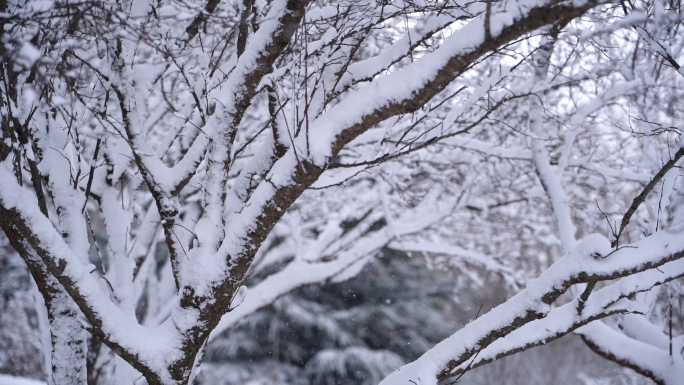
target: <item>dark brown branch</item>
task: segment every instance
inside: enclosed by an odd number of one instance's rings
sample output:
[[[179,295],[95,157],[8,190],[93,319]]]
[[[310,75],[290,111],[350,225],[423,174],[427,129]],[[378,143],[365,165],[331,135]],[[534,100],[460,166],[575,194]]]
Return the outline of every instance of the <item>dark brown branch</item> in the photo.
[[[682,156],[684,156],[684,147],[681,147],[675,154],[673,158],[668,161],[653,177],[649,183],[644,188],[640,194],[635,198],[627,211],[624,215],[615,239],[611,244],[612,247],[618,247],[620,237],[623,231],[629,223],[631,218],[638,208],[646,199],[648,195],[653,189],[662,179],[668,171],[672,169]]]
[[[83,208],[81,213],[84,213],[86,209],[90,193],[94,176],[95,168],[95,163],[97,159],[99,153],[101,142],[101,138],[98,138],[97,140],[95,149],[92,161],[91,160],[91,165],[87,183],[85,194],[85,200]]]
[[[439,143],[444,140],[455,136],[465,134],[483,122],[493,113],[501,107],[507,102],[516,99],[529,96],[528,94],[524,94],[502,99],[494,105],[487,109],[485,114],[472,123],[458,131],[434,137],[424,142],[418,144],[413,147],[393,153],[383,155],[372,160],[346,164],[342,163],[330,164],[329,169],[340,168],[350,168],[362,166],[375,166],[404,156]],[[426,133],[440,126],[441,122],[426,131]],[[452,95],[455,95],[465,88],[461,88]],[[420,118],[414,125],[423,120]],[[445,101],[450,99],[446,97]],[[403,148],[410,146],[408,145]]]
[[[184,355],[168,367],[173,379],[184,382],[188,377],[196,356],[204,345],[211,331],[216,327],[222,315],[230,309],[231,301],[241,284],[248,270],[255,253],[284,211],[273,212],[280,204],[275,203],[267,208],[250,235],[242,253],[236,256],[227,274],[230,278],[213,286],[211,296],[197,295],[192,287],[180,287],[180,305],[184,308],[201,309],[196,326],[185,332],[182,350]],[[288,0],[284,14],[280,15],[279,27],[270,37],[270,42],[258,53],[251,71],[244,75],[233,105],[228,117],[226,126],[221,128],[224,142],[227,146],[232,146],[239,125],[256,92],[258,85],[266,74],[270,73],[276,59],[290,42],[302,19],[310,0]],[[315,180],[306,180],[283,189],[277,194],[275,200],[284,199],[288,206]],[[231,164],[230,156],[223,167],[227,174]],[[289,191],[291,187],[297,192]],[[318,176],[320,172],[311,174]]]
[[[619,240],[623,231],[629,223],[631,218],[641,204],[644,203],[648,195],[653,189],[662,179],[668,171],[672,169],[680,158],[684,155],[684,147],[681,147],[675,154],[673,158],[668,161],[654,176],[648,184],[644,188],[640,194],[636,197],[623,217],[620,227],[615,236],[615,238],[611,243],[611,247],[615,248],[619,248]],[[577,313],[581,314],[585,303],[597,283],[595,282],[589,282],[583,293],[581,295]]]
[[[138,149],[135,145],[136,135],[134,131],[130,120],[128,107],[126,106],[127,96],[115,85],[111,85],[112,88],[118,99],[122,117],[123,124],[134,159],[135,163],[153,198],[157,207],[165,234],[165,240],[169,250],[169,256],[177,288],[178,286],[178,247],[183,247],[177,242],[177,238],[173,232],[173,228],[178,218],[179,213],[177,208],[170,204],[168,195],[156,182],[152,173],[148,170]]]
[[[202,309],[199,316],[199,324],[187,333],[196,337],[186,342],[187,357],[177,363],[179,368],[189,366],[199,348],[210,332],[218,323],[222,314],[230,309],[230,302],[235,292],[240,286],[258,249],[276,224],[288,209],[320,176],[326,168],[303,159],[292,171],[292,182],[277,189],[271,199],[260,205],[260,214],[256,217],[250,231],[242,241],[241,251],[226,258],[230,262],[227,274],[230,278],[213,286],[209,296],[197,296],[193,288],[188,287],[181,289],[181,307]],[[454,56],[429,80],[422,87],[403,99],[393,101],[361,117],[360,122],[345,129],[336,138],[332,145],[331,152],[333,157],[337,155],[345,145],[375,125],[393,116],[414,112],[443,90],[483,55],[538,28],[567,18],[579,16],[599,3],[590,1],[579,7],[565,4],[561,5],[551,5],[534,9],[511,25],[502,29],[499,35],[459,55]],[[532,320],[541,317],[539,313],[532,310],[515,320],[510,327],[494,331],[484,338],[486,342],[494,336],[499,337]],[[545,294],[542,300],[546,303],[553,303],[571,284],[586,283],[592,277],[584,275],[570,279],[567,286],[556,288],[551,292]],[[471,355],[464,355],[463,359],[468,359]],[[208,304],[203,307],[198,304]]]
[[[502,358],[522,352],[526,350],[541,346],[558,339],[576,330],[581,327],[590,323],[607,317],[616,314],[623,313],[619,311],[614,311],[584,319],[573,324],[567,331],[559,332],[542,340],[531,342],[522,347],[518,347],[496,355],[494,358],[489,358],[476,361],[465,368],[456,370],[447,376],[440,377],[440,381],[443,381],[451,377],[458,375],[463,375],[466,371],[480,367]]]
[[[31,182],[36,195],[41,213],[47,217],[49,217],[46,199],[42,184],[42,179],[35,161],[29,159],[27,163],[28,163],[30,171],[31,177]]]
[[[53,255],[52,251],[44,248],[42,240],[34,234],[29,221],[17,209],[8,209],[0,204],[0,227],[7,235],[13,248],[18,252],[27,263],[32,274],[37,283],[41,293],[45,299],[49,310],[52,298],[58,295],[60,291],[65,290],[81,311],[90,324],[87,330],[106,344],[109,348],[129,363],[144,375],[150,384],[163,384],[158,374],[111,338],[115,337],[102,332],[102,315],[96,312],[73,280],[64,273],[67,267],[67,263]]]
[[[663,379],[655,373],[645,368],[630,360],[620,358],[613,354],[613,353],[603,349],[583,335],[582,337],[583,342],[595,353],[603,358],[616,363],[621,366],[629,368],[642,375],[652,380],[656,385],[667,385]]]
[[[581,314],[584,308],[585,304],[589,297],[592,291],[595,287],[597,282],[596,281],[592,281],[587,284],[587,285],[585,289],[581,295],[580,296],[578,303],[578,309],[577,307],[578,314],[582,315]]]
[[[266,74],[270,73],[277,58],[290,42],[302,19],[305,9],[311,0],[289,0],[286,6],[286,10],[279,20],[279,27],[270,38],[270,42],[259,52],[250,71],[243,75],[243,80],[237,89],[242,90],[237,93],[233,104],[233,109],[229,114],[226,126],[222,128],[222,134],[227,145],[232,146],[239,126],[245,113],[256,93],[258,85]],[[232,160],[227,156],[224,168],[226,172],[231,168]]]
[[[616,314],[625,313],[625,310],[606,310],[605,312],[584,318],[582,317],[564,331],[559,331],[550,337],[546,337],[543,341],[537,341],[531,342],[523,346],[500,353],[493,358],[484,359],[476,362],[471,368],[475,368],[489,363],[499,359],[525,350],[534,347],[540,346],[559,338],[577,329],[594,321]],[[561,286],[568,288],[571,282],[580,283],[604,281],[608,281],[658,267],[656,266],[651,266],[645,269],[632,270],[620,272],[615,272],[609,275],[588,277],[589,276],[577,277],[572,277],[565,281]],[[604,309],[608,309],[616,302],[621,299],[630,297],[635,294],[645,292],[650,290],[656,286],[681,278],[680,275],[665,278],[657,282],[653,286],[643,287],[639,287],[628,293],[624,293],[619,296],[613,301],[605,305]],[[469,359],[475,351],[469,351],[464,354],[466,358],[460,359],[458,365],[450,363],[449,366],[455,370],[441,372],[439,379],[443,380],[462,373],[464,369],[455,369]],[[484,338],[480,340],[480,347],[483,344],[487,345],[508,334],[497,334],[493,331],[490,339]],[[684,257],[684,250],[669,256],[668,261],[659,261],[663,264],[676,259],[680,259]],[[557,299],[560,294],[554,293],[553,297]],[[511,323],[511,325],[520,320],[520,317]],[[542,299],[543,302],[551,304],[547,300]],[[532,319],[527,322],[533,322],[536,320]],[[523,325],[519,325],[513,329],[516,329]]]
[[[220,0],[208,0],[208,1],[205,7],[193,20],[190,25],[186,28],[187,38],[188,41],[192,40],[198,33],[200,29],[206,22],[209,16],[213,13],[220,2]]]
[[[238,57],[241,56],[244,51],[246,46],[249,29],[249,18],[252,11],[253,0],[243,0],[238,30],[237,49],[237,53]]]

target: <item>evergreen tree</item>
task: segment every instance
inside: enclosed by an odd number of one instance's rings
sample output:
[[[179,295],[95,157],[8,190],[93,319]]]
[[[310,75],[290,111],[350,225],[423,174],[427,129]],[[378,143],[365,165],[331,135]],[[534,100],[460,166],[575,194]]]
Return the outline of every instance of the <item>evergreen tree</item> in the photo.
[[[452,267],[447,260],[431,260],[429,256],[415,255],[387,249],[354,278],[341,284],[301,288],[259,312],[209,345],[198,385],[375,385],[388,374],[403,364],[414,360],[436,343],[506,299],[508,291],[500,276],[477,273],[463,274]],[[577,336],[570,336],[558,341],[473,370],[458,380],[461,385],[485,385],[502,381],[508,385],[551,384],[565,385],[584,384],[644,384],[643,379],[626,369],[590,354]]]
[[[412,360],[457,329],[451,300],[457,282],[449,270],[433,271],[427,270],[424,258],[386,249],[382,255],[366,267],[360,275],[344,283],[322,287],[305,287],[279,300],[273,305],[256,314],[209,346],[200,382],[204,384],[314,384],[327,385],[376,384],[385,376],[403,364]]]

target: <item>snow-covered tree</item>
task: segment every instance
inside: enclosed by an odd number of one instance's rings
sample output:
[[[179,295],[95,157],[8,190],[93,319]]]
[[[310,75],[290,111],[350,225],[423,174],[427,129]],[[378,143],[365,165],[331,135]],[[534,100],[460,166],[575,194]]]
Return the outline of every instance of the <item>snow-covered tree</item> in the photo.
[[[36,310],[28,272],[20,257],[10,248],[7,239],[0,233],[0,372],[16,376],[41,378],[43,374],[41,344],[37,330],[37,323],[39,319],[36,314]]]
[[[93,1],[11,0],[1,2],[0,140],[0,227],[28,266],[48,310],[43,335],[51,335],[50,384],[93,382],[104,374],[129,385],[143,377],[150,384],[188,384],[197,374],[208,342],[296,288],[349,280],[384,247],[452,258],[465,275],[480,270],[497,273],[519,293],[385,379],[383,383],[434,384],[491,361],[577,330],[596,352],[667,384],[681,371],[681,338],[663,333],[660,323],[676,304],[675,280],[684,274],[684,239],[677,162],[684,152],[680,147],[682,61],[681,7],[675,2],[657,1],[541,0],[461,1],[297,0],[185,1],[113,0]],[[639,344],[650,344],[667,362],[645,355]],[[654,333],[632,333],[640,323],[651,325]],[[627,313],[614,324],[594,321]],[[651,288],[665,284],[669,289],[660,296]]]
[[[415,359],[432,346],[455,331],[473,314],[456,312],[452,299],[457,282],[468,277],[457,278],[449,269],[428,269],[422,256],[410,256],[385,249],[380,257],[367,264],[359,275],[348,281],[323,287],[304,287],[280,299],[214,340],[208,347],[201,375],[201,384],[279,383],[284,384],[377,384],[382,378],[402,365]]]

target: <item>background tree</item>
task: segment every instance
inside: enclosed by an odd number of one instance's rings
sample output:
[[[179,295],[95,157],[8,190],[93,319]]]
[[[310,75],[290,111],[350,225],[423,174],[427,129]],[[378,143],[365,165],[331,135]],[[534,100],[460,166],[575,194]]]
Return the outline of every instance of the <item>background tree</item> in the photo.
[[[380,258],[368,264],[358,276],[347,282],[323,287],[306,287],[298,290],[253,315],[215,340],[208,348],[203,366],[201,383],[230,384],[253,382],[292,384],[374,384],[404,363],[414,359],[457,329],[451,298],[456,281],[454,275],[445,270],[427,270],[424,259],[386,250]]]
[[[0,372],[15,376],[41,378],[44,372],[38,323],[39,319],[37,313],[31,288],[29,275],[22,261],[10,247],[6,238],[2,237],[0,243],[0,294],[0,346]]]
[[[185,384],[193,380],[210,340],[297,287],[343,281],[353,276],[384,247],[459,257],[463,273],[472,274],[472,266],[499,274],[520,292],[386,379],[385,383],[437,383],[492,360],[549,341],[589,323],[615,314],[648,313],[639,294],[683,275],[680,200],[673,168],[678,159],[679,79],[679,5],[661,2],[628,3],[517,1],[476,3],[452,1],[336,2],[292,0],[190,3],[135,1],[78,3],[18,1],[2,2],[2,141],[0,145],[0,226],[28,266],[46,305],[52,342],[50,383],[86,383],[109,371],[118,383],[134,383],[142,374],[149,384]],[[649,185],[663,183],[656,224],[643,234],[613,226],[614,244],[600,235],[582,236],[607,227],[592,198],[600,196],[615,207],[597,204],[615,217],[632,201],[651,207]],[[655,95],[672,103],[652,103]],[[571,297],[554,306],[565,292]]]

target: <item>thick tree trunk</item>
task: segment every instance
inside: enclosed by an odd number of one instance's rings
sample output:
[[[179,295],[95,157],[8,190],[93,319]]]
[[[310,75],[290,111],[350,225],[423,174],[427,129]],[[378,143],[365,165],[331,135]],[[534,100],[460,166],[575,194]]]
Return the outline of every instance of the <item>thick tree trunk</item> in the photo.
[[[59,283],[51,277],[55,285],[59,290],[51,292],[52,296],[47,307],[50,326],[52,347],[51,368],[52,373],[49,385],[62,385],[67,384],[74,385],[87,384],[86,356],[87,352],[87,332],[83,329],[78,320],[80,316],[80,311],[65,291],[59,287]]]
[[[86,367],[88,350],[87,341],[88,333],[83,328],[78,319],[83,317],[77,306],[55,277],[50,274],[43,263],[30,255],[23,255],[24,250],[19,249],[22,256],[25,260],[43,298],[49,322],[51,348],[51,368],[47,368],[49,385],[87,385],[87,371]]]
[[[82,318],[81,312],[74,301],[55,277],[48,271],[47,267],[27,244],[16,226],[7,215],[0,215],[0,226],[7,236],[12,246],[26,262],[29,269],[44,300],[49,322],[52,348],[51,357],[51,368],[49,368],[48,383],[52,385],[87,385],[87,372],[86,367],[87,357],[87,333],[78,320]]]

